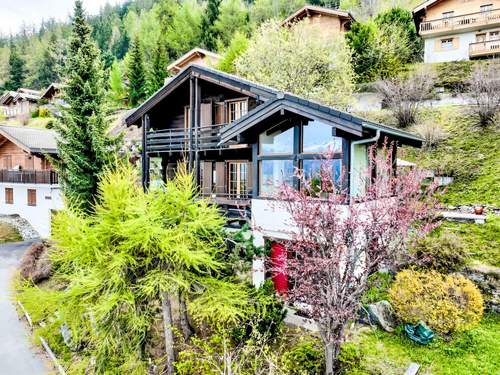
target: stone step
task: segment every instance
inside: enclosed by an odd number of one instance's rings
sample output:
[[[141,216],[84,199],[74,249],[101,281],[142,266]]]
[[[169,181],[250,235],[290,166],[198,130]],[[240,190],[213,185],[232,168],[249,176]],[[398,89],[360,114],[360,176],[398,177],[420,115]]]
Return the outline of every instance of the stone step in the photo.
[[[441,216],[446,220],[458,222],[464,222],[480,224],[484,224],[486,221],[486,216],[484,215],[478,215],[452,211],[443,211],[442,213],[441,211]]]

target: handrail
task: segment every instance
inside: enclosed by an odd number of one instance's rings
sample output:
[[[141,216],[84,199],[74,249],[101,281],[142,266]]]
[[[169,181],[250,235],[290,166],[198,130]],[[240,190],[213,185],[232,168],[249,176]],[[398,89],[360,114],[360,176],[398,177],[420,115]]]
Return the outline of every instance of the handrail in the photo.
[[[484,53],[500,53],[500,39],[493,39],[491,40],[487,40],[479,42],[474,42],[469,44],[469,54]]]
[[[35,184],[49,184],[53,185],[59,183],[59,177],[57,171],[47,170],[0,170],[0,183],[12,183]]]
[[[472,25],[480,25],[489,23],[492,20],[498,20],[500,23],[500,8],[487,11],[482,11],[460,15],[424,21],[420,25],[420,32],[424,32],[438,30],[452,29],[468,27]]]

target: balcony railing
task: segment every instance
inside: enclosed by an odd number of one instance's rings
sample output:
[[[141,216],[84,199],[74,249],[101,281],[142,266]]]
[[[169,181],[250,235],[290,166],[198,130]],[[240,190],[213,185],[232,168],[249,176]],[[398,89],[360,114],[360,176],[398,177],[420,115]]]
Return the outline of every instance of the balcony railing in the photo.
[[[0,183],[11,183],[34,184],[52,184],[50,185],[58,184],[58,176],[57,172],[53,171],[18,170],[0,170]]]
[[[477,27],[488,25],[500,24],[500,9],[494,9],[494,10],[479,12],[456,16],[427,21],[420,23],[420,33],[423,34],[441,33],[456,30],[471,29]]]
[[[495,40],[490,40],[481,42],[471,43],[469,46],[469,57],[475,57],[491,55],[500,54],[500,38]]]
[[[148,152],[171,151],[188,151],[190,143],[190,133],[188,129],[167,129],[163,130],[148,131],[146,138]],[[222,148],[218,145],[220,140],[220,130],[227,124],[218,124],[216,125],[204,126],[200,127],[197,131],[193,131],[192,142],[192,149],[205,150]]]

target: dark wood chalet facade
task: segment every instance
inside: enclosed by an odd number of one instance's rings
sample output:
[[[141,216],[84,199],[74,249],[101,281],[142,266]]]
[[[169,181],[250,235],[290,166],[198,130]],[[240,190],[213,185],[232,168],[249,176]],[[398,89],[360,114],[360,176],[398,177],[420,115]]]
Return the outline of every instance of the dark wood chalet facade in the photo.
[[[251,213],[252,200],[265,199],[273,195],[283,181],[298,187],[298,182],[293,176],[294,168],[302,168],[307,174],[319,169],[319,158],[327,149],[335,151],[332,163],[336,176],[347,176],[344,182],[352,195],[356,195],[361,190],[356,175],[367,163],[367,147],[385,139],[419,147],[422,143],[421,139],[407,132],[371,122],[333,108],[264,86],[206,67],[191,65],[168,81],[166,85],[126,118],[127,125],[135,124],[142,127],[142,158],[143,182],[145,188],[156,180],[169,178],[174,173],[177,162],[186,161],[195,174],[203,195],[211,198],[230,214],[238,215]]]

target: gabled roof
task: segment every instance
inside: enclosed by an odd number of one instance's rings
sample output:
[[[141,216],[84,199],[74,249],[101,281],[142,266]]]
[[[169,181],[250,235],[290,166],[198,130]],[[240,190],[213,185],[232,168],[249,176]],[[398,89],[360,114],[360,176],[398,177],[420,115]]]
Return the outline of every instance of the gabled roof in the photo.
[[[334,17],[338,18],[351,20],[353,22],[355,21],[354,17],[350,13],[346,11],[331,8],[309,5],[305,5],[287,18],[282,22],[282,25],[285,26],[293,22],[299,21],[313,14],[324,15],[330,17]]]
[[[10,101],[14,100],[13,99],[17,94],[17,92],[13,91],[6,91],[0,98],[0,105],[7,105]]]
[[[55,131],[51,130],[22,127],[12,126],[0,126],[0,135],[4,137],[27,152],[37,154],[58,154],[57,145],[57,135]]]
[[[53,95],[52,93],[60,89],[61,87],[62,86],[58,83],[51,83],[47,88],[41,95],[41,99],[48,98],[48,97]]]
[[[437,3],[443,1],[441,0],[428,0],[418,5],[418,6],[413,9],[413,14],[415,14],[421,11],[421,10],[425,10],[433,6]]]
[[[20,100],[25,100],[35,102],[40,99],[40,92],[35,90],[21,88],[16,91],[8,91],[0,97],[0,105],[4,105],[8,104],[13,101],[14,102]]]
[[[415,135],[389,126],[376,123],[351,114],[319,103],[312,100],[305,99],[290,93],[283,92],[270,87],[255,83],[242,78],[207,67],[191,65],[174,77],[164,86],[125,119],[127,125],[137,124],[138,120],[178,87],[192,76],[196,76],[200,78],[234,90],[238,90],[245,94],[256,98],[264,103],[251,110],[244,116],[223,129],[221,133],[221,143],[225,143],[247,130],[269,116],[282,110],[293,112],[306,117],[324,121],[342,130],[358,136],[362,135],[363,131],[375,131],[380,130],[383,134],[391,136],[406,144],[421,146],[423,140]]]
[[[20,88],[16,91],[19,93],[21,93],[35,96],[39,96],[41,95],[41,91],[37,90],[35,90],[27,88]]]
[[[192,60],[198,57],[202,58],[207,57],[215,61],[219,61],[221,58],[221,56],[213,52],[200,48],[194,48],[183,55],[176,60],[167,67],[168,70],[176,73],[182,70]]]

